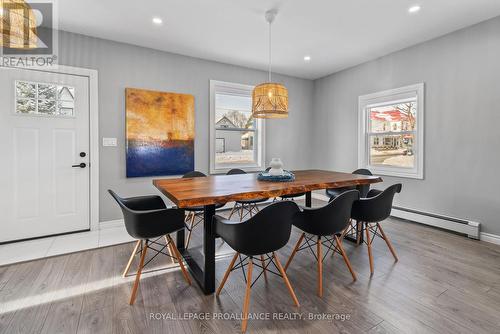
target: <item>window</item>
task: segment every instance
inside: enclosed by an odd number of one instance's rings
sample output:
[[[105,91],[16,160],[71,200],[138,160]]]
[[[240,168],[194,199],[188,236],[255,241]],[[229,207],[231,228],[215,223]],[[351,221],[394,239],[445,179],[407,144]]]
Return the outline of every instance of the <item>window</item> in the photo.
[[[233,168],[239,168],[249,171],[262,170],[264,153],[264,121],[260,119],[253,119],[251,110],[253,86],[216,81],[211,80],[210,86],[210,173],[224,173]]]
[[[19,114],[65,116],[74,116],[74,108],[75,88],[69,86],[46,83],[42,83],[23,81],[15,81],[15,87],[16,107],[15,112]]]
[[[375,174],[423,179],[423,168],[424,148],[423,144],[424,106],[424,83],[419,84],[362,96],[359,97],[359,133],[358,164],[360,168],[368,168]]]

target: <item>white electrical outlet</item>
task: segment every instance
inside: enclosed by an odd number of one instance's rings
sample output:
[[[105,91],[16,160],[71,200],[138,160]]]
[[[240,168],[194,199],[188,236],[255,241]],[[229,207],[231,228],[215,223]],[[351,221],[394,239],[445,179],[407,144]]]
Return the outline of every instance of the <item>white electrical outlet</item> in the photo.
[[[102,140],[102,145],[105,147],[116,147],[117,145],[117,138],[109,138],[103,137]]]

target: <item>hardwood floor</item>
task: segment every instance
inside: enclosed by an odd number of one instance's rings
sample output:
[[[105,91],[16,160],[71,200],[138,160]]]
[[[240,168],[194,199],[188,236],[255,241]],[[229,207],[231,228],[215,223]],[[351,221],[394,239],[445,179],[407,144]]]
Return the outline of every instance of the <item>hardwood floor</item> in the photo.
[[[477,241],[431,228],[391,218],[382,224],[393,244],[400,260],[396,264],[383,240],[375,240],[373,246],[375,272],[371,279],[366,247],[344,242],[344,246],[359,280],[354,282],[341,256],[326,257],[323,267],[323,298],[317,297],[316,264],[312,255],[306,250],[297,253],[287,272],[301,306],[296,308],[280,277],[268,275],[267,283],[262,277],[252,288],[250,311],[253,315],[269,314],[270,320],[249,320],[247,333],[500,333],[500,246]],[[138,256],[133,263],[128,277],[120,277],[135,243],[119,245],[8,266],[0,267],[0,333],[233,333],[240,332],[241,319],[212,319],[213,314],[240,315],[246,287],[240,270],[231,274],[219,297],[203,295],[196,285],[188,286],[179,270],[165,257],[157,257],[143,274],[135,305],[128,306]],[[286,262],[300,234],[295,230],[287,247],[278,253],[282,264]],[[217,279],[219,283],[232,257],[227,256],[217,260]],[[309,320],[309,315],[318,317],[325,316],[350,317],[344,320]],[[188,315],[193,313],[199,316],[206,312],[212,314],[210,319],[188,319]],[[200,241],[200,232],[195,230],[192,241],[194,248]],[[283,320],[272,319],[277,316],[298,318]],[[254,267],[254,276],[261,270]]]

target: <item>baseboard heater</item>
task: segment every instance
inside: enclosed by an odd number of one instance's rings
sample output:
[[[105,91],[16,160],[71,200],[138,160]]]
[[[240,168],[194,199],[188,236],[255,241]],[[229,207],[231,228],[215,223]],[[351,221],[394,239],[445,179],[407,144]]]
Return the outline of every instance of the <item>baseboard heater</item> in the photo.
[[[395,217],[404,219],[431,226],[453,231],[459,233],[467,235],[469,238],[480,239],[480,223],[478,222],[467,220],[436,214],[424,212],[397,206],[393,206],[391,215]]]

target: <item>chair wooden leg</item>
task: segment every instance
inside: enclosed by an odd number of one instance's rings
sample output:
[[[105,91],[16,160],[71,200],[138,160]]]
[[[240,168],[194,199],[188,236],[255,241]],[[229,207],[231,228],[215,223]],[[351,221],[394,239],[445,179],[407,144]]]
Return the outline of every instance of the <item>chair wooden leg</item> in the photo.
[[[398,258],[394,249],[392,245],[392,244],[389,239],[384,232],[380,224],[378,222],[377,225],[384,239],[396,262],[398,261]]]
[[[363,226],[364,226],[362,222],[356,221],[356,243],[359,247],[361,240],[361,236],[363,232]],[[361,224],[361,229],[359,229],[359,227]]]
[[[265,267],[265,263],[264,256],[262,255],[260,256],[261,262],[261,264],[263,268],[262,271],[263,269],[263,274],[266,281],[267,283],[267,275]]]
[[[243,217],[244,208],[244,204],[241,204],[240,215],[240,222],[242,221]]]
[[[172,263],[175,264],[177,260],[176,260],[177,258],[174,251],[173,250],[172,246],[169,241],[167,237],[167,235],[164,236],[166,243],[167,247]]]
[[[370,233],[369,230],[368,225],[365,226],[366,236],[366,244],[367,244],[369,260],[371,276],[374,272],[373,257],[371,245],[372,241],[370,237]]]
[[[343,258],[351,274],[354,281],[358,280],[357,279],[356,275],[346,254],[341,241],[338,236],[335,236],[337,247],[340,251]]]
[[[246,289],[242,313],[243,318],[242,321],[242,332],[246,332],[248,320],[248,312],[250,300],[250,295],[252,282],[252,278],[253,262],[251,256],[249,259],[247,274],[247,280]]]
[[[194,226],[194,222],[196,217],[195,212],[191,212],[190,226],[188,230],[188,233],[185,247],[186,249],[190,246],[189,245],[191,238]]]
[[[305,236],[305,233],[302,233],[293,250],[288,260],[287,261],[285,266],[284,269],[286,271],[297,252]]]
[[[231,218],[234,213],[237,206],[237,204],[236,202],[231,210],[230,214],[228,218],[228,219],[232,219]]]
[[[346,235],[352,231],[353,227],[352,223],[352,219],[350,219],[349,222],[348,226],[343,230],[340,237],[339,238],[340,242],[344,242],[343,241]],[[335,253],[336,252],[331,252],[331,257],[333,257]],[[358,236],[356,233],[356,237],[358,238]]]
[[[126,275],[127,275],[133,260],[141,243],[141,240],[137,240],[137,241],[132,252],[127,264],[124,271],[122,275],[122,277],[126,277]]]
[[[146,239],[145,245],[143,245],[140,261],[136,275],[136,278],[133,287],[131,296],[129,302],[130,305],[133,305],[135,301],[136,297],[137,290],[139,285],[140,278],[141,276],[145,258],[147,251],[147,245],[148,241]]]
[[[170,235],[167,235],[167,240],[172,248],[179,264],[184,277],[187,283],[190,285],[192,284],[188,273],[184,265],[184,263],[182,257]]]
[[[352,229],[352,226],[351,221],[347,227],[346,225],[346,228],[342,231],[341,236],[342,241],[343,239],[348,232]]]
[[[317,285],[318,283],[317,292],[319,297],[322,297],[323,293],[323,287],[322,276],[323,266],[322,245],[321,238],[319,235],[317,238],[317,262],[318,278]]]
[[[235,253],[235,254],[230,263],[219,286],[217,290],[216,295],[218,296],[223,288],[226,282],[237,259],[239,255],[239,253]]]
[[[287,276],[285,271],[282,266],[278,258],[275,253],[273,251],[272,255],[276,265],[278,268],[282,276],[286,286],[287,287],[292,298],[296,306],[299,307],[300,305],[292,287]]]

